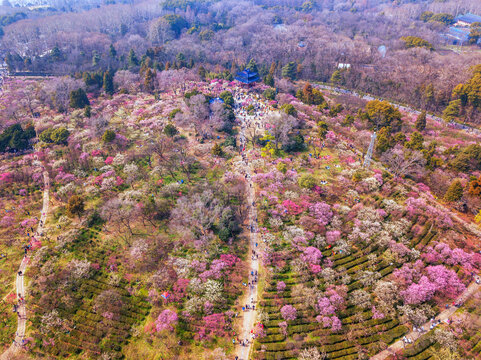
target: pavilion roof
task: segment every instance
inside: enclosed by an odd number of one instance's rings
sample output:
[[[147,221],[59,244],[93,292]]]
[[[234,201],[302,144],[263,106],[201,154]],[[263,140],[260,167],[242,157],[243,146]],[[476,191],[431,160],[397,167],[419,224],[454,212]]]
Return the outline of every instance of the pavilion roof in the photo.
[[[238,75],[234,78],[238,81],[247,84],[249,84],[260,80],[260,78],[257,72],[254,72],[248,69],[246,69],[243,71],[236,74]]]

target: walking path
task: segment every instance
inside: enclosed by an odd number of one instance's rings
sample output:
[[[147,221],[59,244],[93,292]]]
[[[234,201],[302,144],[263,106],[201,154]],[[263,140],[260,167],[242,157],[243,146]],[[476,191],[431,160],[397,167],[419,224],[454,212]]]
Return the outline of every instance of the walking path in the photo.
[[[26,253],[17,271],[16,284],[16,292],[18,303],[17,311],[18,313],[18,319],[16,335],[14,341],[8,350],[3,353],[0,359],[7,359],[19,349],[22,347],[25,336],[27,317],[25,302],[25,294],[24,275],[30,259]],[[43,202],[41,216],[35,233],[33,237],[36,239],[40,239],[43,235],[44,228],[48,212],[49,198],[49,188],[50,182],[48,172],[43,168],[44,187],[43,196]]]
[[[236,355],[239,360],[248,360],[253,340],[253,336],[251,331],[255,326],[257,311],[252,309],[253,307],[257,308],[258,291],[257,281],[253,281],[258,278],[259,271],[258,250],[258,240],[257,233],[258,229],[257,222],[257,212],[255,204],[255,193],[254,186],[251,175],[251,169],[248,157],[245,151],[245,147],[247,143],[245,131],[247,126],[247,115],[238,114],[238,119],[240,119],[239,148],[243,149],[240,170],[245,176],[247,188],[248,216],[248,229],[250,237],[248,252],[248,256],[249,282],[248,286],[249,290],[247,296],[247,305],[251,308],[243,310],[243,319],[242,328],[239,335],[239,339],[245,343],[242,346],[240,343],[236,350]]]
[[[425,333],[430,328],[433,323],[434,322],[430,321],[422,325],[420,329],[425,331],[419,331],[419,327],[417,330],[413,330],[402,339],[397,341],[381,352],[370,358],[372,360],[384,360],[389,356],[394,354],[398,351],[402,350],[406,345],[406,337],[412,344]],[[471,296],[480,289],[481,286],[475,282],[472,282],[468,287],[460,296],[458,296],[455,302],[457,304],[462,304]],[[436,317],[436,321],[445,322],[451,318],[458,308],[455,306],[451,306],[442,312]]]
[[[240,121],[239,146],[244,149],[248,141],[246,131],[250,126],[262,131],[265,127],[264,119],[265,113],[261,117],[257,110],[254,116],[249,116],[243,108],[241,104],[247,101],[257,105],[255,99],[250,99],[245,94],[241,94],[235,98],[236,102],[236,113],[237,117]],[[408,343],[413,343],[426,332],[419,329],[429,329],[434,325],[433,321],[429,321],[419,328],[412,331],[402,339],[395,342],[385,350],[370,358],[376,360],[383,360],[392,354],[403,349]],[[249,206],[254,204],[255,194],[251,177],[251,170],[248,161],[247,155],[244,150],[243,155],[243,169],[246,176],[248,191],[247,197]],[[249,249],[249,254],[257,243],[257,227],[256,220],[257,218],[255,206],[251,206],[249,210],[249,219],[250,235],[251,239]],[[244,311],[243,325],[241,335],[241,339],[249,339],[250,329],[253,329],[256,319],[256,311]],[[472,282],[467,288],[454,302],[461,305],[471,296],[481,288],[481,285],[476,282]],[[447,322],[457,310],[457,306],[449,306],[446,310],[442,311],[435,319],[436,322]],[[251,340],[246,347],[241,345],[236,353],[239,360],[249,360],[249,356],[251,347]],[[471,224],[450,211],[452,217],[463,225],[469,231],[479,236],[479,230]],[[406,106],[390,103],[404,111],[419,114],[419,111]],[[344,90],[342,93],[347,93],[368,100],[373,100],[374,97]],[[256,284],[250,290],[248,298],[256,300],[258,295]],[[249,268],[258,272],[259,265],[257,260],[249,260],[248,264]],[[461,124],[457,124],[459,128],[477,133],[479,130]],[[435,116],[428,115],[427,117],[439,122],[444,120]],[[449,212],[443,205],[433,201],[439,207]],[[328,88],[333,91],[341,90],[326,86],[320,86],[324,88]],[[269,113],[268,109],[264,107],[263,111]]]

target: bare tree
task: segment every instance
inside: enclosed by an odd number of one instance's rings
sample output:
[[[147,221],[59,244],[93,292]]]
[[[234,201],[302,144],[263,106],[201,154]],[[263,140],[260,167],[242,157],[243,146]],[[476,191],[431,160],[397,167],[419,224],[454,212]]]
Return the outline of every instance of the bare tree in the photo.
[[[277,149],[281,145],[285,144],[289,139],[289,134],[293,128],[297,126],[298,122],[296,118],[281,111],[282,112],[276,112],[271,114],[267,120],[267,121],[271,126],[269,133],[274,137],[274,141]]]
[[[172,220],[179,225],[183,227],[186,226],[192,229],[193,233],[200,236],[204,235],[205,236],[215,222],[220,216],[222,212],[222,208],[219,203],[219,201],[211,190],[206,190],[199,194],[195,194],[190,197],[185,196],[179,199],[176,207],[172,212]]]
[[[420,175],[423,173],[426,161],[422,153],[418,151],[406,151],[402,146],[398,144],[394,148],[387,151],[382,155],[381,160],[384,164],[385,162],[389,168],[395,175],[399,177],[408,176],[413,176]]]
[[[120,237],[127,241],[133,234],[132,224],[134,221],[138,210],[137,209],[132,201],[124,200],[118,198],[114,198],[107,201],[102,207],[100,213],[101,217],[109,224],[113,224],[117,228],[117,232]],[[125,230],[129,231],[125,236]]]

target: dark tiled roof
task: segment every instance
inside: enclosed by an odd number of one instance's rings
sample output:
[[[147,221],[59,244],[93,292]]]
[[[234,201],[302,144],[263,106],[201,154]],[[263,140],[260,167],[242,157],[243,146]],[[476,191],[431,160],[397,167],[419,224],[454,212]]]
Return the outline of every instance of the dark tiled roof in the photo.
[[[462,21],[468,23],[481,22],[481,16],[476,15],[471,13],[466,13],[468,14],[458,16],[456,19],[458,21]]]
[[[247,84],[249,84],[260,80],[258,73],[252,71],[248,69],[246,69],[243,71],[238,73],[236,77],[234,78],[238,81]]]

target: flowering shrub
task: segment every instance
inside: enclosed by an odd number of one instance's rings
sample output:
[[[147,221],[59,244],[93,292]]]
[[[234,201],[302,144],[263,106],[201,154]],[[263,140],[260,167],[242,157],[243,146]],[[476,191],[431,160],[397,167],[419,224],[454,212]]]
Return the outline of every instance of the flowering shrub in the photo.
[[[157,332],[159,332],[163,330],[174,330],[173,325],[177,323],[178,319],[178,314],[173,311],[168,309],[164,309],[159,315],[155,322],[155,327]]]
[[[410,283],[408,287],[400,293],[405,303],[410,304],[419,304],[430,300],[437,293],[441,296],[451,298],[453,298],[463,291],[465,288],[454,271],[448,269],[441,265],[429,266],[425,268],[426,275],[421,276],[417,283],[413,282],[415,275],[409,274],[408,276],[404,275],[404,280]]]
[[[202,319],[202,323],[201,327],[198,332],[196,337],[199,339],[209,339],[215,336],[225,336],[225,329],[226,325],[225,318],[224,314],[217,313],[210,315],[204,316]]]
[[[286,200],[282,202],[282,204],[285,209],[284,211],[289,215],[298,215],[304,211],[304,209],[300,206],[291,200]]]
[[[281,314],[284,320],[295,320],[297,317],[297,310],[291,305],[284,305],[281,309]]]
[[[427,204],[423,198],[417,198],[409,197],[406,201],[407,210],[410,216],[419,215],[424,215],[431,219],[435,221],[437,225],[443,229],[450,228],[454,225],[451,219],[448,214],[441,210],[433,206]]]
[[[309,206],[309,211],[319,224],[323,226],[327,225],[331,220],[333,216],[330,205],[327,204],[323,202],[318,202]]]
[[[7,184],[12,182],[13,180],[13,174],[10,172],[3,172],[5,173],[0,173],[0,184]]]
[[[308,263],[317,265],[319,264],[322,257],[322,252],[318,249],[314,247],[311,246],[304,249],[304,254],[302,255],[302,259]]]
[[[334,244],[340,239],[341,235],[340,231],[336,230],[332,230],[334,231],[327,231],[326,234],[326,240],[328,244],[332,245]]]

